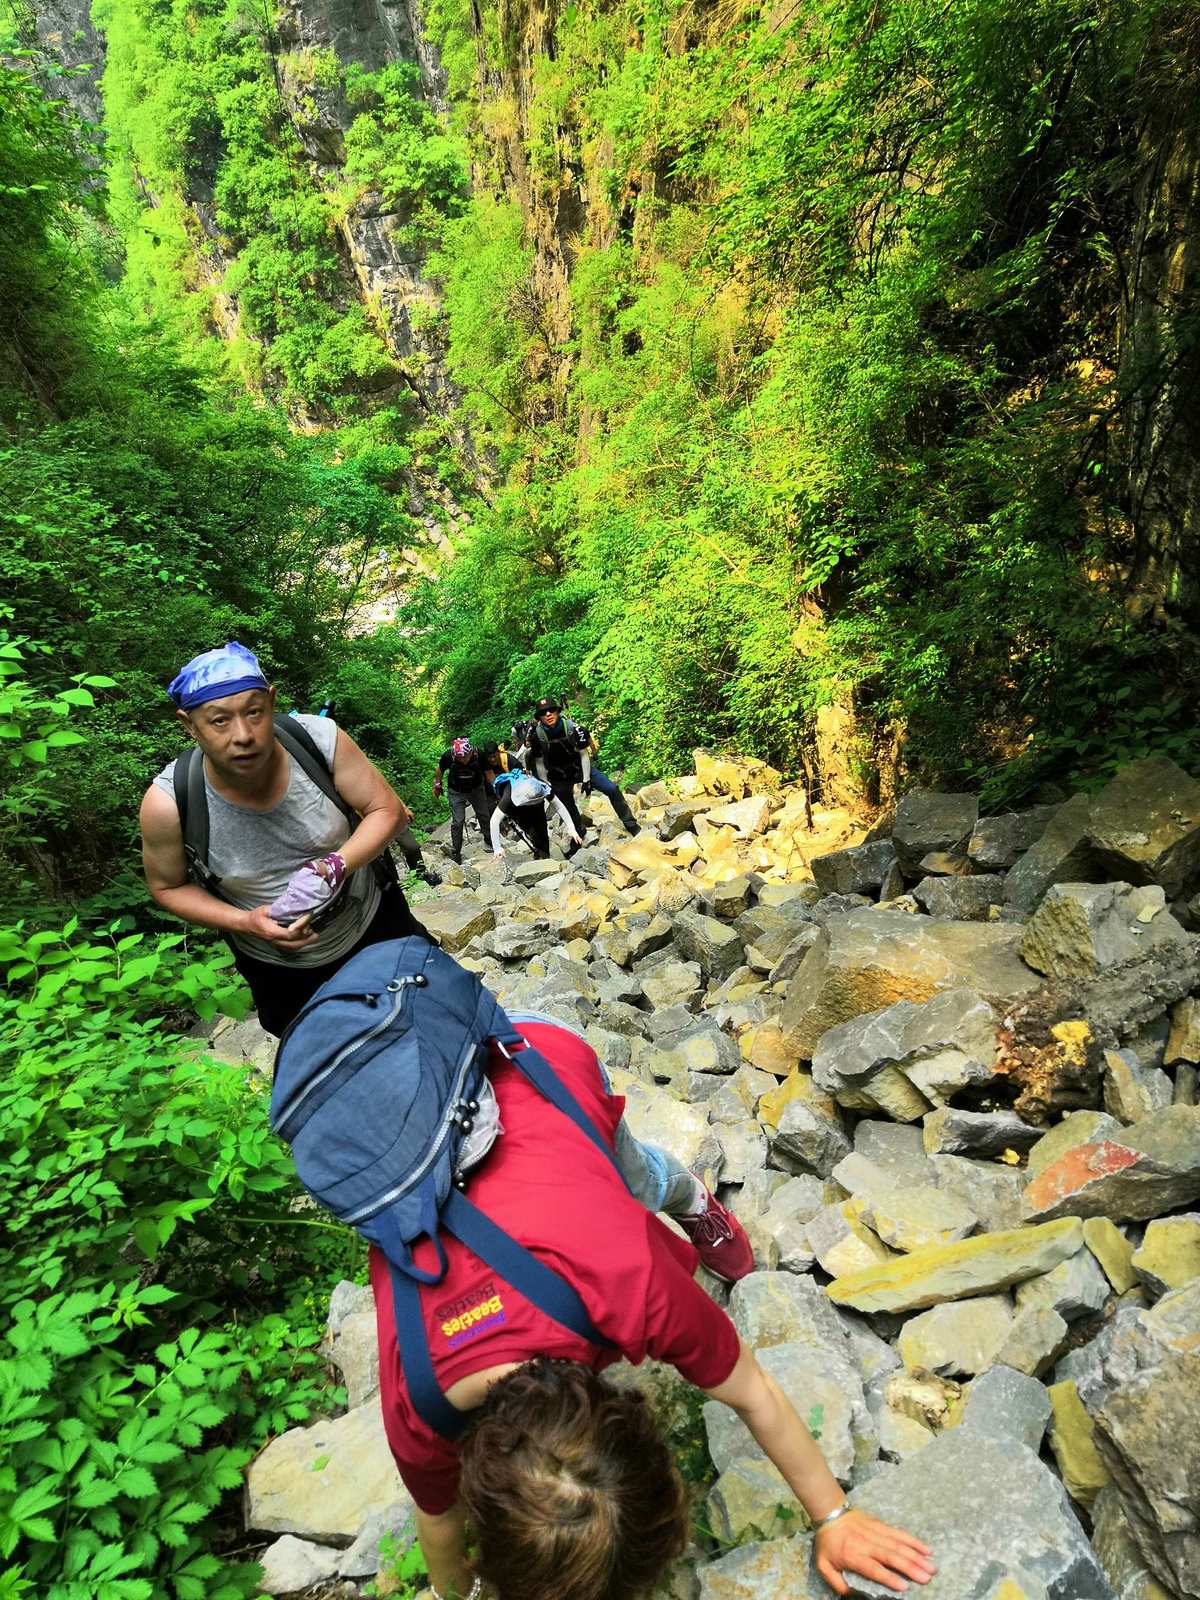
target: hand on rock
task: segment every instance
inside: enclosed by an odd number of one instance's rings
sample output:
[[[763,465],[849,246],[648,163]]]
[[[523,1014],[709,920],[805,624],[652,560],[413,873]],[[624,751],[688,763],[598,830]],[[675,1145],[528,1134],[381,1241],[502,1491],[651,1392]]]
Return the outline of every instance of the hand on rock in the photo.
[[[821,1576],[838,1595],[847,1595],[850,1591],[842,1572],[848,1570],[900,1593],[908,1589],[907,1578],[923,1586],[935,1573],[929,1547],[914,1537],[857,1509],[831,1523],[816,1535],[816,1565]]]

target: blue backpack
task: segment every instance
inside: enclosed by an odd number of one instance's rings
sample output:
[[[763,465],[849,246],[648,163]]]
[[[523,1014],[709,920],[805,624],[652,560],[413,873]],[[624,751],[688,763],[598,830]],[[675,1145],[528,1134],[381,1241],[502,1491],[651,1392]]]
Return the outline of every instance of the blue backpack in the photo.
[[[269,1120],[274,1131],[290,1144],[299,1176],[312,1197],[382,1250],[389,1264],[399,1351],[413,1405],[426,1424],[448,1440],[459,1436],[470,1419],[449,1404],[435,1379],[417,1285],[439,1282],[448,1268],[440,1231],[454,1235],[498,1275],[547,1315],[593,1344],[612,1349],[612,1342],[597,1331],[575,1289],[488,1218],[464,1194],[470,1178],[454,1180],[456,1158],[479,1107],[479,1092],[493,1041],[544,1097],[593,1141],[620,1174],[613,1151],[547,1060],[523,1041],[499,1004],[478,978],[424,938],[415,936],[369,945],[340,968],[313,996],[284,1033],[277,1054]],[[438,1265],[432,1272],[416,1266],[411,1247],[423,1237],[434,1241]]]

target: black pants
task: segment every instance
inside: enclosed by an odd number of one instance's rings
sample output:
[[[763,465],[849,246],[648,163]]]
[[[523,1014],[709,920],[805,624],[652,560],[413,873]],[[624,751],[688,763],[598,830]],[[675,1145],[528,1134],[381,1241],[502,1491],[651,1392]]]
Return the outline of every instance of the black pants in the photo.
[[[579,838],[584,838],[588,827],[581,817],[577,807],[574,795],[574,782],[570,779],[551,775],[548,779],[554,797],[561,801],[567,811]]]
[[[451,853],[456,861],[461,857],[465,822],[468,805],[472,808],[485,843],[489,832],[490,810],[483,785],[481,784],[474,789],[463,791],[448,788],[448,798],[451,815]]]
[[[429,939],[427,931],[414,917],[400,888],[390,884],[383,892],[379,907],[367,929],[354,946],[342,956],[324,965],[307,967],[284,967],[247,955],[231,943],[237,969],[251,989],[260,1023],[267,1032],[279,1036],[321,985],[364,947],[378,942],[415,935]]]
[[[542,800],[529,805],[517,806],[512,800],[511,795],[506,792],[498,802],[501,812],[516,824],[533,849],[535,856],[542,860],[550,856],[550,845],[545,804]]]

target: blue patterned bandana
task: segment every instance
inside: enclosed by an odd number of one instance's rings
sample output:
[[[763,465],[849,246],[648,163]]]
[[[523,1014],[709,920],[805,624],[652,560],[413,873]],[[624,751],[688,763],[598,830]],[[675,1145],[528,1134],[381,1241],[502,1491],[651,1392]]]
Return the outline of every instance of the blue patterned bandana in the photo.
[[[269,685],[254,654],[235,641],[229,641],[224,647],[206,652],[193,658],[170,683],[167,692],[173,703],[181,709],[187,710],[207,701],[237,694],[250,689],[267,689]]]

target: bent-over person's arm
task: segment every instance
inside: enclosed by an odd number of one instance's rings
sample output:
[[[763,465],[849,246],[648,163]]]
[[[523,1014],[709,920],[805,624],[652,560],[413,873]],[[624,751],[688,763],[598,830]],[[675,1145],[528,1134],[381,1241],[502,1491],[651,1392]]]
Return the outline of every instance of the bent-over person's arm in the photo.
[[[446,1512],[437,1515],[423,1512],[419,1507],[415,1509],[416,1531],[428,1570],[431,1583],[439,1594],[446,1597],[466,1597],[471,1587],[472,1579],[466,1556],[466,1514],[462,1503],[457,1503]]]
[[[813,1437],[773,1377],[759,1365],[752,1350],[742,1340],[735,1368],[723,1384],[703,1392],[735,1410],[774,1465],[778,1468],[815,1525],[847,1499]],[[899,1592],[907,1588],[906,1578],[924,1584],[934,1571],[928,1545],[856,1508],[826,1525],[816,1536],[816,1561],[820,1574],[839,1596],[850,1592],[842,1573],[844,1568]]]

